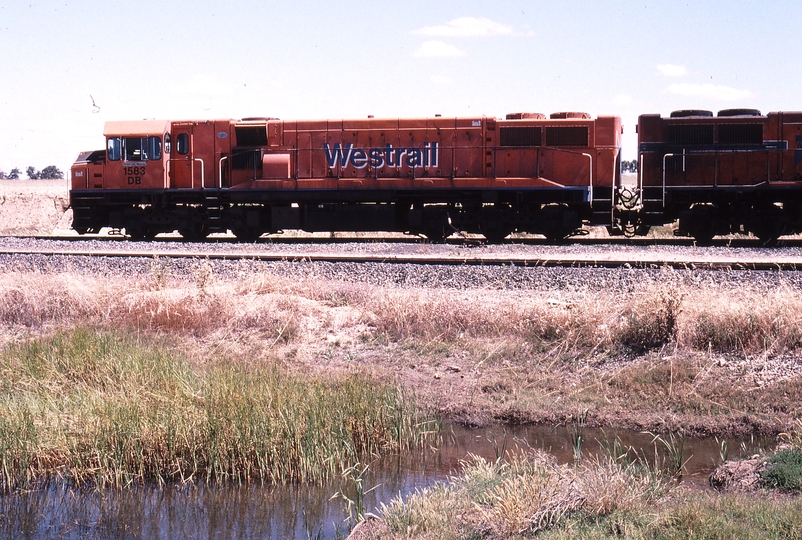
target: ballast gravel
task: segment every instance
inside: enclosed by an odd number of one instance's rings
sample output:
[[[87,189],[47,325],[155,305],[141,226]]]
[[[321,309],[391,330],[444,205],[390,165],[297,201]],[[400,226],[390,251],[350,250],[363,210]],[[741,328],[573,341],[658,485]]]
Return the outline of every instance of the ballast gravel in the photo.
[[[496,257],[508,255],[535,257],[609,256],[612,252],[620,251],[622,256],[643,252],[716,258],[725,249],[730,256],[754,257],[767,255],[790,257],[802,256],[802,249],[797,247],[776,249],[669,246],[626,246],[570,244],[561,246],[510,244],[488,246],[436,245],[404,242],[280,243],[265,241],[249,244],[224,241],[197,243],[185,243],[176,241],[134,242],[126,240],[88,240],[72,241],[35,238],[1,237],[0,242],[0,272],[74,273],[97,276],[143,276],[158,270],[174,277],[193,276],[200,264],[210,265],[215,276],[222,279],[236,279],[248,274],[261,273],[290,278],[316,278],[383,286],[414,288],[478,289],[555,291],[576,289],[621,293],[635,293],[649,283],[665,280],[667,271],[673,279],[693,288],[714,284],[720,288],[773,289],[782,286],[802,290],[802,271],[717,270],[648,268],[562,267],[528,267],[512,265],[422,264],[378,262],[327,262],[314,260],[322,254],[381,255],[415,254],[428,256],[473,257],[477,255]],[[114,252],[117,256],[88,256],[69,254],[38,254],[39,249],[54,252]],[[283,260],[262,261],[246,258],[249,253],[281,255]],[[246,254],[245,258],[234,260],[205,259],[210,254]],[[170,258],[169,253],[196,253],[192,258]],[[10,250],[23,250],[31,253],[1,253]]]

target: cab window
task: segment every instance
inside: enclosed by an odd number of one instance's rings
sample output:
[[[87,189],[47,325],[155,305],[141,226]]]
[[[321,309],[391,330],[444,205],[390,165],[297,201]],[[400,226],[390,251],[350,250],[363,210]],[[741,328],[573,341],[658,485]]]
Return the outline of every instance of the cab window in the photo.
[[[110,161],[117,161],[121,159],[121,139],[118,137],[113,137],[108,139],[107,144],[107,156]]]
[[[189,151],[189,138],[188,134],[184,133],[179,133],[176,139],[176,150],[178,154],[182,155],[186,155]]]
[[[108,160],[115,161],[122,159],[126,161],[136,161],[157,160],[161,158],[162,154],[162,142],[160,137],[156,136],[148,137],[112,137],[108,139],[107,150]]]

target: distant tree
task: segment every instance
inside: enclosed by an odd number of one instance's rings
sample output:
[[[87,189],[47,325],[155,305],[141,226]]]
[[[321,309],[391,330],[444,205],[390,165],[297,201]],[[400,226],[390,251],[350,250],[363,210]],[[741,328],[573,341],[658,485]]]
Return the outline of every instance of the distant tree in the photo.
[[[43,179],[64,179],[64,174],[57,166],[51,165],[42,169],[38,174],[38,178]]]
[[[7,178],[8,179],[14,180],[19,179],[20,173],[19,169],[15,167],[8,173]]]
[[[638,164],[637,160],[633,160],[629,161],[625,160],[621,162],[621,171],[623,172],[636,173],[638,170]]]
[[[1,170],[0,171],[0,180],[7,179],[7,176],[5,172]]]
[[[33,166],[29,166],[26,170],[26,175],[27,173],[28,178],[32,180],[39,179],[39,174]]]

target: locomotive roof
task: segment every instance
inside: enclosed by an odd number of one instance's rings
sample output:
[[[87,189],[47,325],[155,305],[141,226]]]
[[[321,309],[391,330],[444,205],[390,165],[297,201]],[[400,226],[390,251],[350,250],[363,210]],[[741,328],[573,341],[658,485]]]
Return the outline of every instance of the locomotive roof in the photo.
[[[103,136],[130,136],[160,135],[169,130],[170,121],[166,120],[137,120],[135,121],[106,121],[104,128]]]

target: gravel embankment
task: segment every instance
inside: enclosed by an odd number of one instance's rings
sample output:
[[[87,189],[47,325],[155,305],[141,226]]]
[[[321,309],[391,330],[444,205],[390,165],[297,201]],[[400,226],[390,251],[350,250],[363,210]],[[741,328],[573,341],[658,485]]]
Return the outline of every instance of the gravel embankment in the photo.
[[[581,289],[628,293],[635,292],[646,283],[664,279],[666,270],[658,268],[609,268],[581,267],[575,268],[462,265],[424,265],[401,263],[314,262],[314,256],[322,254],[417,254],[473,257],[478,253],[485,256],[524,255],[529,257],[587,255],[608,255],[616,249],[620,256],[635,255],[640,252],[692,253],[695,257],[718,257],[724,248],[703,248],[680,246],[644,246],[571,245],[561,246],[504,245],[475,247],[397,243],[280,244],[266,243],[251,244],[221,243],[186,244],[179,242],[114,242],[94,240],[76,242],[6,237],[0,239],[0,250],[7,249],[70,251],[80,249],[99,252],[146,252],[156,249],[163,252],[285,254],[284,261],[224,260],[208,260],[216,276],[227,280],[251,273],[266,273],[288,277],[311,277],[384,286],[467,289],[530,290],[552,291]],[[55,273],[69,271],[100,276],[141,275],[153,272],[155,259],[151,257],[88,257],[69,255],[15,255],[0,255],[0,271],[11,271]],[[691,287],[701,287],[713,284],[720,288],[740,288],[744,287],[772,289],[782,285],[802,289],[802,271],[698,270],[670,270],[674,278]],[[173,277],[192,276],[202,259],[162,259],[158,260]],[[767,252],[752,248],[727,248],[727,253],[755,257]],[[802,256],[802,249],[794,247],[772,250],[771,255]]]

